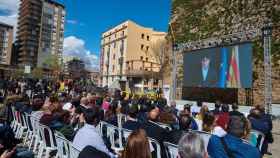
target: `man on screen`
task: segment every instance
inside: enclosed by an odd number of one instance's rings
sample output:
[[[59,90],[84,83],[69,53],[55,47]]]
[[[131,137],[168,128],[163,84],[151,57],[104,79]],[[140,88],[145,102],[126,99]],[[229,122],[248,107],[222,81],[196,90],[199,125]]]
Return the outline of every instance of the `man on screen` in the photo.
[[[199,82],[199,87],[215,87],[217,83],[217,72],[216,72],[214,67],[213,66],[215,65],[211,65],[211,61],[210,58],[209,58],[205,56],[205,57],[202,58],[201,63],[201,76]]]

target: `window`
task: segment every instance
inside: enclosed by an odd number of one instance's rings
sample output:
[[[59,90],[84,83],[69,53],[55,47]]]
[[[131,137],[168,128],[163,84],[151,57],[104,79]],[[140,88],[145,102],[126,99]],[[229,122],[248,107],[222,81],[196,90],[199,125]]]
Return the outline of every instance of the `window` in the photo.
[[[142,33],[141,38],[144,39],[145,35],[143,34]]]
[[[117,33],[115,33],[115,38],[117,38]]]
[[[113,61],[115,58],[115,54],[113,54]]]
[[[116,48],[116,42],[114,42],[114,48]]]
[[[140,60],[143,60],[143,56],[140,56]]]
[[[123,30],[122,32],[122,36],[124,36],[125,32]]]
[[[146,57],[146,61],[148,61],[148,57]]]
[[[146,46],[146,51],[150,50],[149,49],[149,46]]]
[[[149,35],[148,37],[147,35],[147,41],[151,40],[150,39]]]
[[[115,66],[113,64],[112,71],[116,70],[115,69]]]
[[[141,50],[143,50],[144,46],[145,45],[141,44]]]

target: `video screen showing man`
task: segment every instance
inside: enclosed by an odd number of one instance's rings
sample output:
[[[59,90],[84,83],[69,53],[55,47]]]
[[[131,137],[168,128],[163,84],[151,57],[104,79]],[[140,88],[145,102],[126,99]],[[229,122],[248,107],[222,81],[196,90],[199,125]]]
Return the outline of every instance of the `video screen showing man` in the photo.
[[[202,49],[190,52],[184,54],[184,87],[206,87],[229,88],[250,88],[252,84],[252,47],[251,43],[246,43],[244,44],[206,49]]]
[[[217,82],[217,77],[218,79],[217,73],[213,67],[210,67],[210,64],[211,60],[207,57],[203,57],[202,61],[201,62],[201,74],[198,86],[201,87],[212,87],[216,86]]]
[[[218,49],[214,49],[210,50],[211,49],[205,49],[203,53],[200,53],[196,51],[195,52],[187,53],[188,54],[184,56],[184,85],[186,85],[190,87],[216,87],[218,86],[219,76],[219,64],[220,60],[219,53],[215,53],[214,51],[218,51]]]

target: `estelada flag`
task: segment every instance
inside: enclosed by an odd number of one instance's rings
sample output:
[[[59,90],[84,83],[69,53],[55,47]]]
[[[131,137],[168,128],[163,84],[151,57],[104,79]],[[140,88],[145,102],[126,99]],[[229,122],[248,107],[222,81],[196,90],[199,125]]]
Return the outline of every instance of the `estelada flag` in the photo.
[[[239,65],[239,53],[238,46],[233,46],[231,52],[232,50],[232,54],[231,55],[229,69],[227,79],[227,87],[241,88],[240,76]]]

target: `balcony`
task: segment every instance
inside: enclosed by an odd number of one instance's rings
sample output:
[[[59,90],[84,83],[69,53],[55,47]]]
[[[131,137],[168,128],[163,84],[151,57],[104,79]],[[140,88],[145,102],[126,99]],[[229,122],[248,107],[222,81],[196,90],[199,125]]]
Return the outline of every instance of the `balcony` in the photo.
[[[138,77],[159,78],[160,76],[160,72],[159,74],[160,68],[160,64],[148,61],[140,60],[131,60],[126,62],[127,64],[125,70],[125,75],[129,77]]]

